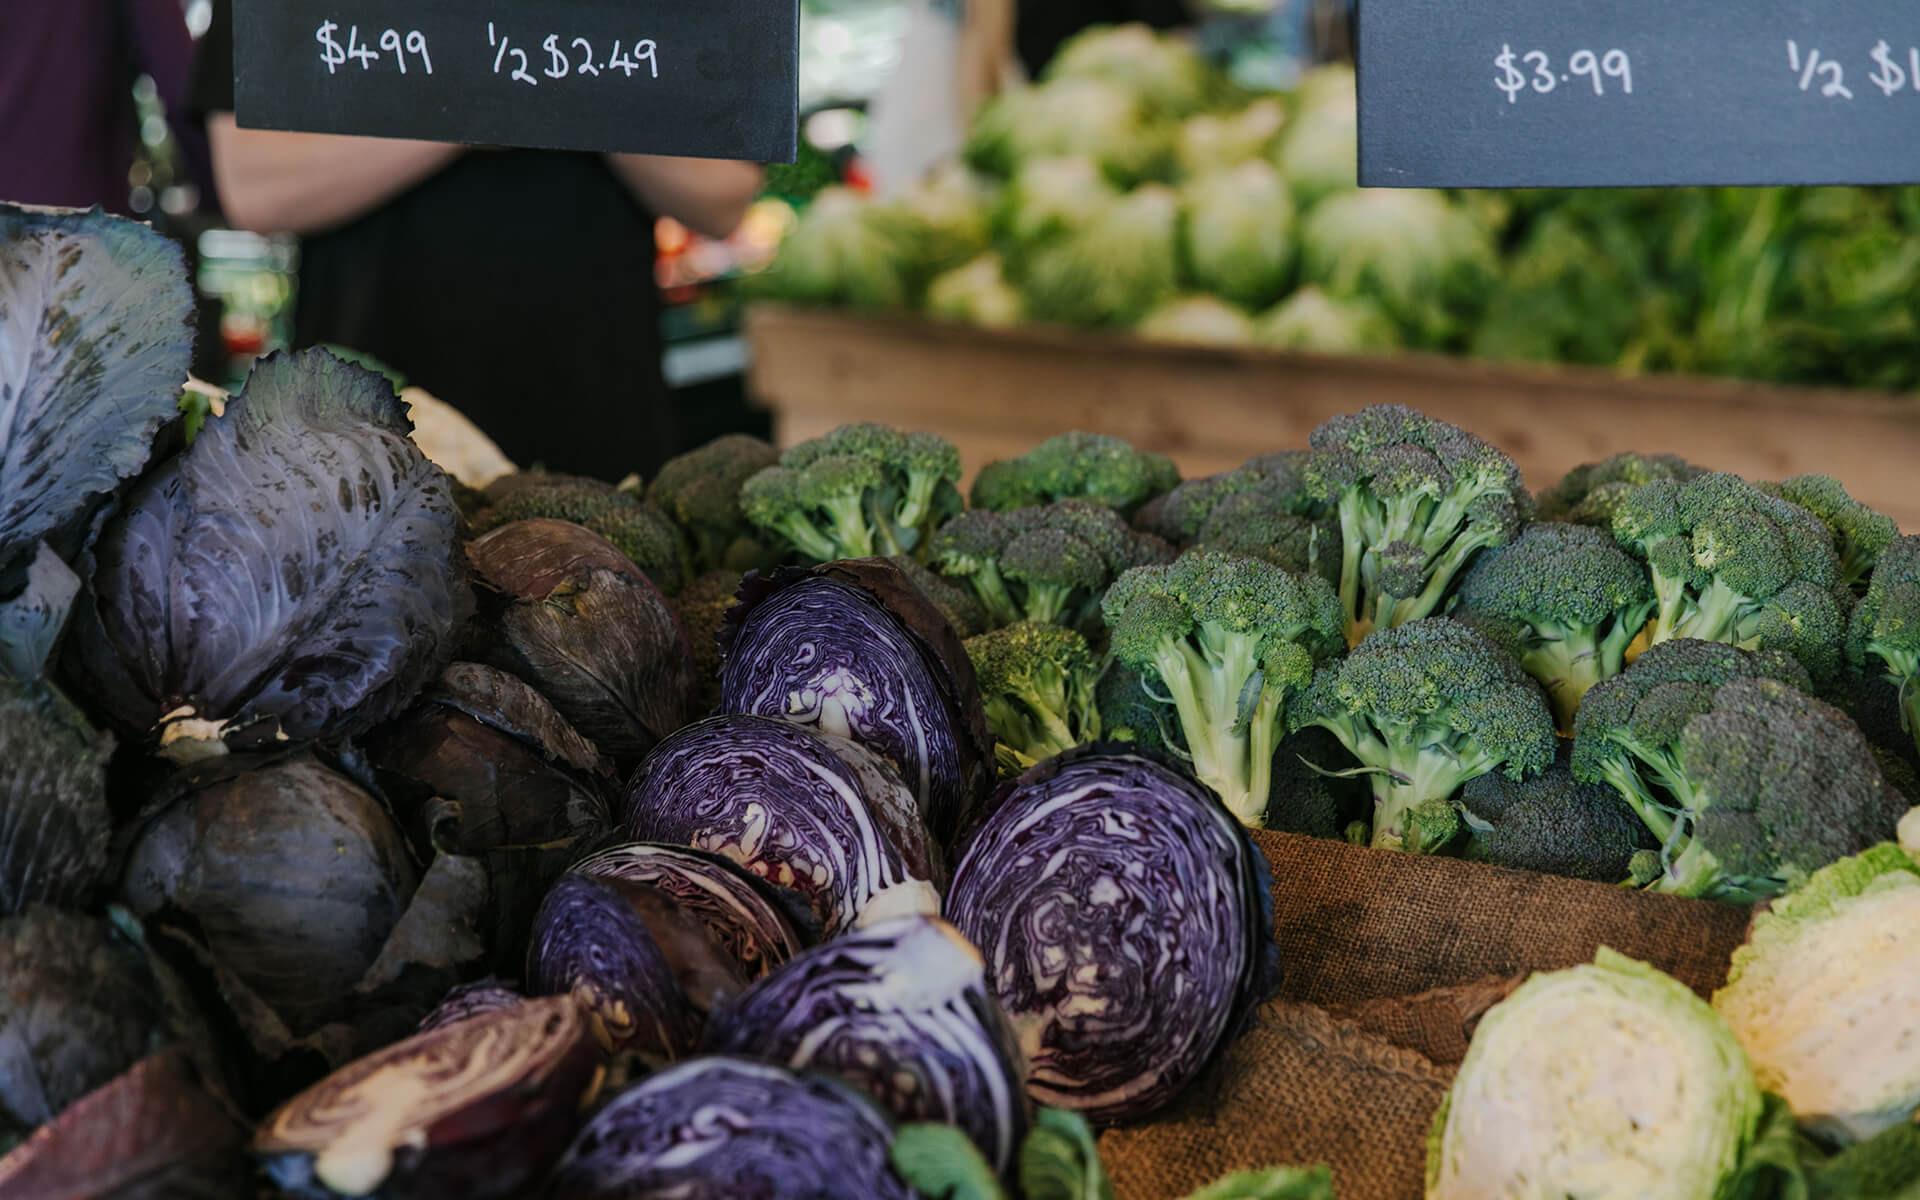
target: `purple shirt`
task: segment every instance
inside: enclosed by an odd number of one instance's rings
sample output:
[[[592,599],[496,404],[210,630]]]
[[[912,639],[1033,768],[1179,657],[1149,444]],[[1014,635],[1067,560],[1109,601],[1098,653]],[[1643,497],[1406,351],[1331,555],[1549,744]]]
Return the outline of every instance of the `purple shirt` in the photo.
[[[185,158],[184,168],[206,189],[204,136],[184,120],[194,47],[185,23],[181,0],[0,0],[0,199],[39,204],[84,207],[96,204],[124,213],[137,134],[130,84],[140,71],[152,76]]]

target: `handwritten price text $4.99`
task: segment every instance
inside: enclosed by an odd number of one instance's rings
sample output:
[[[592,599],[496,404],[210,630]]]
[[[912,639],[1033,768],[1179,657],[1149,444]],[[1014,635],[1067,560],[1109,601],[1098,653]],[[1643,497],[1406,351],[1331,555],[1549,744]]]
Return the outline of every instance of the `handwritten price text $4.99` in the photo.
[[[371,45],[360,42],[357,25],[350,25],[344,47],[336,36],[339,26],[335,21],[326,20],[316,29],[315,40],[320,46],[320,56],[330,75],[349,62],[357,62],[363,71],[372,69],[373,64],[382,58],[381,50],[390,53],[400,73],[405,74],[408,70],[406,52],[412,52],[427,75],[434,73],[425,36],[417,29],[403,34],[389,27],[378,35],[378,51]]]
[[[1595,96],[1607,95],[1607,79],[1615,80],[1618,92],[1631,95],[1633,90],[1631,59],[1626,51],[1617,48],[1601,52],[1585,49],[1576,50],[1568,57],[1565,72],[1555,71],[1552,56],[1538,49],[1517,54],[1509,44],[1504,44],[1493,61],[1498,72],[1493,80],[1494,86],[1506,95],[1508,103],[1515,104],[1523,93],[1547,94],[1581,76],[1589,79]]]

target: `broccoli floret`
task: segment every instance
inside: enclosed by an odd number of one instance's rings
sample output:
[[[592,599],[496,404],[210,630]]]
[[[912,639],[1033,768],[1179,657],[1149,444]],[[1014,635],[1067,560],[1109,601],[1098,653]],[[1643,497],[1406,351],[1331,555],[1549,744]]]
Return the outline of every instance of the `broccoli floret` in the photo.
[[[1840,709],[1776,680],[1742,679],[1720,687],[1709,711],[1689,721],[1674,752],[1690,796],[1665,847],[1667,868],[1654,889],[1674,894],[1752,903],[1802,882],[1817,869],[1892,837],[1908,806],[1898,792],[1887,784],[1865,738]]]
[[[911,556],[900,555],[889,558],[943,615],[962,640],[979,635],[994,627],[981,604],[969,589],[938,574]]]
[[[1294,732],[1282,741],[1275,760],[1265,828],[1336,840],[1342,839],[1353,815],[1368,806],[1368,791],[1350,771],[1358,764],[1331,733],[1316,726]]]
[[[1630,876],[1632,859],[1647,837],[1645,829],[1615,791],[1605,785],[1579,782],[1572,777],[1564,745],[1554,764],[1538,776],[1519,782],[1500,772],[1485,774],[1464,785],[1460,799],[1463,821],[1469,832],[1464,856],[1497,865],[1614,884]]]
[[[1571,770],[1578,781],[1607,784],[1617,791],[1656,840],[1664,844],[1675,830],[1674,813],[1688,802],[1687,782],[1673,753],[1687,722],[1710,708],[1712,695],[1724,684],[1746,677],[1774,679],[1803,689],[1812,685],[1804,667],[1784,651],[1748,651],[1721,643],[1684,639],[1653,646],[1622,674],[1598,683],[1589,691],[1575,719]]]
[[[1267,810],[1274,753],[1283,735],[1288,698],[1311,681],[1316,662],[1339,649],[1340,625],[1337,598],[1323,579],[1292,574],[1261,560],[1195,549],[1169,564],[1139,567],[1126,572],[1109,588],[1102,606],[1116,658],[1150,676],[1171,704],[1196,776],[1215,791],[1243,823],[1256,824]]]
[[[1615,538],[1647,561],[1658,602],[1649,640],[1656,644],[1681,637],[1724,642],[1746,648],[1786,648],[1807,667],[1817,685],[1831,686],[1839,676],[1846,623],[1838,560],[1828,528],[1805,510],[1732,475],[1715,472],[1681,483],[1660,480],[1634,489],[1622,499],[1612,518]]]
[[[1900,535],[1893,519],[1853,499],[1838,480],[1826,475],[1807,474],[1785,480],[1767,489],[1808,511],[1828,527],[1839,556],[1841,583],[1854,592],[1863,594],[1878,558]]]
[[[1568,729],[1584,695],[1597,681],[1621,673],[1626,651],[1652,615],[1655,600],[1647,569],[1601,530],[1576,524],[1541,523],[1528,526],[1514,542],[1483,555],[1463,576],[1455,609],[1515,653],[1524,669],[1545,687],[1562,729]]]
[[[1110,659],[1097,688],[1096,698],[1104,739],[1136,745],[1146,750],[1186,758],[1173,707],[1156,691],[1148,678],[1125,664]]]
[[[1302,473],[1309,452],[1285,451],[1256,457],[1230,471],[1182,482],[1153,506],[1136,514],[1135,524],[1186,548],[1199,541],[1216,508],[1230,497],[1253,491],[1265,492],[1281,507],[1299,516],[1317,518],[1331,514],[1331,507],[1307,492]]]
[[[1378,405],[1325,422],[1310,435],[1312,450],[1301,471],[1307,492],[1336,511],[1342,552],[1339,592],[1350,642],[1357,644],[1370,630],[1391,628],[1439,612],[1456,578],[1478,552],[1513,540],[1532,506],[1513,461],[1482,439],[1399,405]]]
[[[959,454],[952,444],[933,434],[904,433],[876,423],[847,425],[785,451],[778,464],[748,477],[739,494],[741,509],[750,522],[786,542],[802,557],[821,562],[845,558],[922,553],[930,532],[961,507],[955,482],[960,474]]]
[[[1136,449],[1124,440],[1106,435],[1074,432],[1051,437],[1020,458],[989,463],[977,475],[970,493],[973,507],[1000,511],[1044,505],[1056,500],[1081,499],[1127,514],[1179,483],[1178,469],[1167,456]]]
[[[1157,540],[1134,530],[1113,510],[1087,501],[1066,500],[1040,507],[998,511],[973,508],[945,524],[931,542],[931,561],[940,572],[968,584],[994,626],[1025,620],[1097,630],[1100,598],[1112,579],[1130,568],[1165,560],[1167,548]]]
[[[687,635],[693,658],[695,698],[698,711],[703,714],[714,710],[719,703],[721,657],[719,639],[727,612],[733,607],[742,576],[737,571],[720,570],[701,575],[688,584],[671,602]]]
[[[689,548],[679,529],[665,512],[631,494],[599,480],[568,475],[528,472],[499,479],[486,490],[490,505],[471,522],[476,535],[515,521],[541,518],[562,520],[583,526],[607,540],[638,565],[667,596],[676,594],[691,576]]]
[[[1048,624],[1022,622],[969,639],[965,645],[975,671],[988,720],[996,738],[995,761],[1003,775],[1013,775],[1070,748],[1100,739],[1101,721],[1095,695],[1101,669],[1083,636],[1072,630]]]
[[[1584,464],[1571,469],[1561,481],[1538,496],[1538,513],[1540,520],[1590,525],[1610,531],[1614,512],[1625,495],[1640,485],[1658,480],[1684,482],[1705,472],[1673,454],[1644,455],[1626,451],[1596,463]]]
[[[1874,678],[1883,679],[1895,693],[1902,723],[1920,749],[1920,535],[1897,538],[1881,553],[1865,596],[1852,613],[1845,649],[1848,662],[1864,686]]]
[[[769,443],[750,435],[728,434],[666,462],[648,488],[648,500],[670,516],[687,535],[696,571],[705,572],[723,569],[744,570],[763,565],[766,553],[740,507],[740,487],[753,475],[776,464],[779,454]]]
[[[1453,796],[1468,780],[1498,770],[1517,780],[1544,770],[1553,762],[1556,741],[1553,717],[1539,688],[1510,656],[1470,626],[1444,618],[1428,618],[1371,634],[1344,659],[1320,668],[1308,693],[1293,706],[1292,725],[1328,728],[1369,771],[1374,801],[1372,845],[1382,848],[1420,851],[1438,848],[1433,834]]]
[[[1295,572],[1320,574],[1337,584],[1340,570],[1339,532],[1329,507],[1306,492],[1299,473],[1306,452],[1284,452],[1256,458],[1227,473],[1183,482],[1159,502],[1135,516],[1137,524],[1183,547],[1199,546],[1261,558]]]

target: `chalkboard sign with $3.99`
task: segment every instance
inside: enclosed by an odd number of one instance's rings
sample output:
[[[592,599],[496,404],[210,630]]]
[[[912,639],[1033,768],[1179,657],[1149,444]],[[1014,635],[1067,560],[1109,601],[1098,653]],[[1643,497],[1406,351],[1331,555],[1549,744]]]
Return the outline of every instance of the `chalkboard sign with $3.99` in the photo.
[[[415,138],[472,144],[792,161],[797,135],[798,0],[386,0],[234,0],[236,119],[243,127]]]

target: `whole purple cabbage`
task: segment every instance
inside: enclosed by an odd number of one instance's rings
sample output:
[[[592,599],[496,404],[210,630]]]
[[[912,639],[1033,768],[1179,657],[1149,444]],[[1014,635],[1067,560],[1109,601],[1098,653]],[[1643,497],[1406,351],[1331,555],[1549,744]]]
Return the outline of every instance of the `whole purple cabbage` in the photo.
[[[417,1032],[425,1032],[486,1013],[514,1007],[524,1002],[525,997],[510,984],[494,976],[455,986],[418,1024]]]
[[[95,732],[63,696],[44,684],[19,684],[0,673],[0,914],[16,914],[34,902],[85,908],[107,873],[112,820],[106,794],[107,761],[113,749],[112,738]]]
[[[1060,755],[1020,776],[976,834],[955,872],[947,916],[984,953],[995,992],[1019,1035],[1030,1066],[1028,1093],[1038,1103],[1080,1111],[1091,1120],[1117,1122],[1151,1115],[1197,1077],[1276,983],[1267,867],[1241,826],[1205,787],[1146,757],[1097,749]]]
[[[705,1045],[710,1052],[740,1054],[836,1075],[876,1098],[897,1120],[947,1123],[961,1127],[1000,1173],[1009,1170],[1029,1120],[1022,1058],[1009,1025],[988,988],[981,954],[944,920],[914,916],[885,922],[849,933],[806,952],[726,1005],[710,1022]]]
[[[634,839],[691,846],[730,858],[756,876],[803,897],[824,935],[832,937],[856,925],[912,912],[938,912],[938,858],[913,798],[886,763],[853,742],[771,718],[732,714],[692,724],[660,744],[641,765],[630,784],[624,815],[625,830]]]
[[[730,612],[724,640],[720,711],[779,717],[859,742],[893,762],[921,804],[931,830],[949,839],[973,817],[992,779],[992,744],[969,660],[958,637],[939,611],[894,564],[884,559],[861,559],[779,571],[770,578],[751,577],[741,588],[741,604]]]
[[[626,1200],[637,1197],[673,1196],[678,1200],[818,1200],[822,1197],[858,1197],[862,1200],[912,1200],[914,1194],[893,1172],[888,1159],[893,1134],[884,1118],[865,1100],[832,1080],[795,1074],[783,1068],[727,1057],[705,1057],[682,1063],[645,1080],[617,1096],[581,1130],[556,1167],[550,1186],[551,1200]]]
[[[572,871],[592,877],[618,880],[655,890],[704,927],[709,938],[739,964],[749,979],[758,979],[792,959],[806,943],[781,905],[792,897],[776,891],[723,856],[687,847],[654,843],[631,843],[603,849],[574,864]],[[806,911],[798,902],[789,904],[798,914]]]
[[[180,762],[222,753],[227,746],[344,737],[369,729],[397,712],[445,665],[470,602],[457,551],[458,518],[447,477],[413,446],[406,412],[384,377],[316,350],[264,358],[221,418],[210,420],[189,449],[142,478],[96,544],[89,592],[77,606],[72,639],[76,665],[89,695],[129,729],[155,736],[162,751]]]

